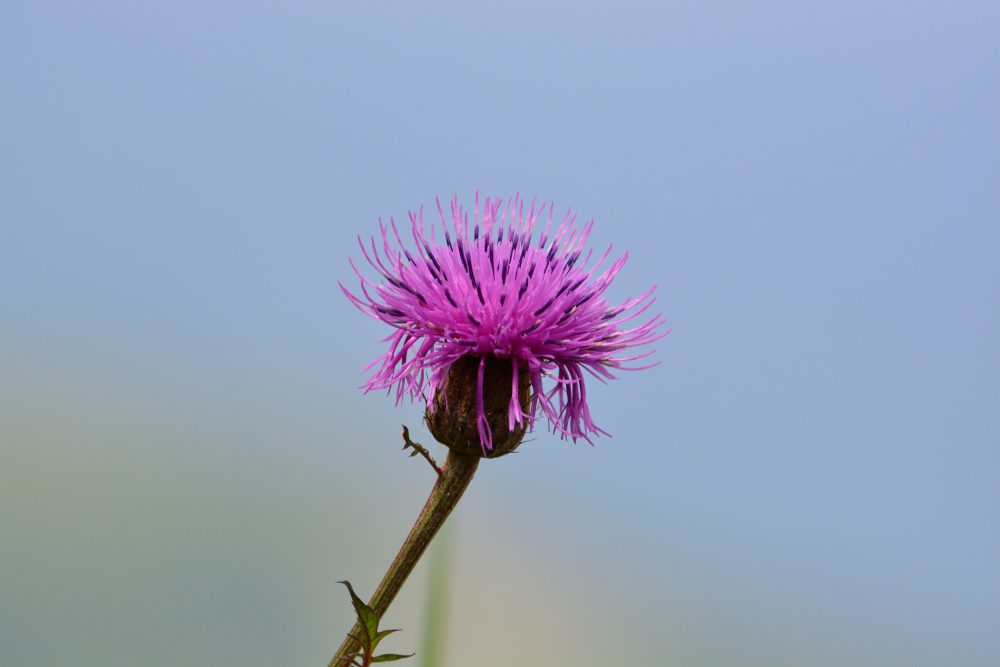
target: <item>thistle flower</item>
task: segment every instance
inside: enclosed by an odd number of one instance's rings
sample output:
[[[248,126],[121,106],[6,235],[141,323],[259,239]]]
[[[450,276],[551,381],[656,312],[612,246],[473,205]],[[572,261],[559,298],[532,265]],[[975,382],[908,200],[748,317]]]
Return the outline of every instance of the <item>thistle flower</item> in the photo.
[[[363,256],[382,279],[373,283],[350,261],[359,278],[361,297],[340,286],[355,307],[397,329],[385,339],[390,349],[365,368],[374,372],[363,386],[365,391],[384,389],[394,392],[397,404],[405,397],[425,399],[429,424],[435,437],[451,447],[474,445],[486,457],[511,451],[542,414],[559,437],[586,440],[604,431],[591,419],[584,372],[603,382],[615,377],[612,371],[648,369],[626,365],[653,352],[623,356],[626,350],[653,342],[665,335],[659,314],[632,328],[625,327],[652,306],[655,286],[615,307],[607,304],[604,293],[627,260],[627,252],[601,271],[611,246],[591,264],[593,252],[584,248],[594,221],[577,228],[571,209],[553,229],[553,205],[526,204],[518,195],[505,201],[487,198],[481,208],[478,192],[471,216],[454,197],[448,217],[437,200],[442,241],[432,223],[425,227],[423,208],[409,214],[412,251],[408,248],[394,219],[380,224],[380,238],[372,237],[368,246],[358,237]],[[536,238],[534,234],[544,216],[544,229]]]

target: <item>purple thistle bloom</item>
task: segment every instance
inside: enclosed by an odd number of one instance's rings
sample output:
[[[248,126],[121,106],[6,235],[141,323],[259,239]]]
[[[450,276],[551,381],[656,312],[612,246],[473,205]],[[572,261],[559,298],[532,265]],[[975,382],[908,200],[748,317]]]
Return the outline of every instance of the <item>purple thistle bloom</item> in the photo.
[[[611,369],[638,370],[651,366],[629,367],[623,365],[653,353],[620,356],[625,350],[653,342],[669,333],[658,331],[664,320],[659,314],[630,329],[622,326],[644,313],[654,303],[653,288],[617,306],[610,306],[602,296],[627,259],[627,253],[596,274],[611,251],[610,247],[587,269],[594,251],[583,249],[594,221],[578,229],[571,211],[553,228],[553,205],[527,206],[518,195],[505,201],[487,198],[481,210],[477,192],[471,219],[455,197],[450,204],[450,222],[438,201],[443,243],[436,235],[433,223],[425,228],[422,208],[409,214],[413,244],[409,251],[394,220],[380,224],[381,243],[374,236],[368,249],[359,235],[362,254],[383,280],[377,284],[370,281],[350,262],[360,280],[361,298],[340,285],[347,297],[362,311],[394,327],[388,351],[364,369],[378,368],[363,386],[366,391],[395,388],[396,401],[423,396],[430,412],[434,410],[436,392],[443,387],[453,363],[469,354],[478,364],[476,425],[484,455],[493,448],[493,434],[483,407],[484,375],[488,358],[510,361],[512,388],[507,414],[508,430],[533,425],[539,408],[560,437],[591,441],[592,434],[605,433],[592,420],[588,406],[584,370],[602,382],[615,377]],[[517,395],[522,373],[530,378],[531,398],[526,411]],[[533,238],[535,227],[548,208],[547,222],[537,240]]]

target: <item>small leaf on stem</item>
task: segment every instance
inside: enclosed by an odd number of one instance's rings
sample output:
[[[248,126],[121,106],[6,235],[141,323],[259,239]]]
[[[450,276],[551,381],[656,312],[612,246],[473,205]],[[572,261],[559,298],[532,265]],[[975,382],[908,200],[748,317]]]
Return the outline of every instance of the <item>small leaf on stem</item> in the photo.
[[[383,654],[372,658],[371,662],[384,662],[395,661],[414,656],[412,653],[407,655],[395,654]]]
[[[387,636],[392,633],[400,631],[399,629],[389,629],[385,630],[378,631],[373,640],[371,648],[374,650],[383,638]]]
[[[349,590],[354,608],[359,621],[365,630],[367,636],[361,638],[364,645],[370,648],[374,647],[374,641],[378,631],[378,626],[379,620],[376,612],[367,605],[357,596],[350,583],[347,580],[338,582],[344,584]]]

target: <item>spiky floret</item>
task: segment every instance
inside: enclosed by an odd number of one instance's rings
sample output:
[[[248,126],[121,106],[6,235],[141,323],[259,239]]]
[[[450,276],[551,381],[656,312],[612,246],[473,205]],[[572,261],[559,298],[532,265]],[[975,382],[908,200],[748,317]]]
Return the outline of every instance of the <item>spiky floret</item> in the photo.
[[[504,201],[487,197],[481,208],[478,192],[471,216],[454,197],[448,217],[437,200],[442,239],[438,238],[434,223],[425,227],[423,207],[409,214],[413,250],[408,249],[395,221],[379,222],[381,237],[373,236],[368,245],[358,236],[363,256],[383,279],[376,283],[366,278],[353,261],[349,262],[360,279],[360,297],[340,285],[346,296],[362,311],[396,328],[386,340],[390,349],[364,369],[377,369],[362,387],[366,390],[394,389],[397,405],[404,396],[423,397],[433,411],[435,393],[442,387],[453,362],[468,354],[479,358],[477,427],[484,453],[492,448],[492,432],[482,408],[484,370],[488,356],[510,361],[513,375],[511,398],[507,416],[509,429],[526,422],[532,427],[540,409],[554,431],[564,438],[591,440],[592,435],[605,432],[594,423],[588,406],[584,370],[602,382],[614,378],[613,370],[640,370],[625,364],[653,353],[620,356],[625,350],[653,342],[668,333],[659,331],[664,320],[659,314],[630,329],[623,326],[646,312],[653,303],[655,286],[615,307],[608,304],[603,295],[627,260],[627,252],[598,273],[612,249],[608,247],[591,266],[593,251],[584,249],[593,221],[578,228],[571,210],[553,227],[553,205],[527,204],[517,195]],[[519,375],[528,373],[533,396],[526,411],[518,399]],[[535,238],[535,226],[545,216],[544,230]]]

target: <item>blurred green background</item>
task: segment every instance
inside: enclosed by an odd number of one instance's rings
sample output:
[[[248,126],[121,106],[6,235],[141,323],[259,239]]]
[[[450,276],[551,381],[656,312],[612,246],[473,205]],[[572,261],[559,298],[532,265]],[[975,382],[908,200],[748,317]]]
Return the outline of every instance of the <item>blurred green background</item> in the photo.
[[[661,366],[591,390],[594,417],[614,438],[575,447],[540,432],[515,456],[485,463],[453,521],[447,666],[995,666],[1000,655],[1000,269],[1000,9],[992,2],[391,3],[387,2],[8,2],[0,5],[0,660],[3,667],[325,665],[352,620],[341,578],[371,592],[431,487],[431,471],[400,451],[400,423],[429,444],[418,407],[356,390],[386,331],[348,305],[336,281],[354,282],[346,259],[378,220],[453,194],[537,194],[598,220],[591,243],[632,253],[612,292],[617,300],[656,284],[673,333],[657,347]],[[421,650],[428,570],[424,562],[387,616],[392,651]]]

